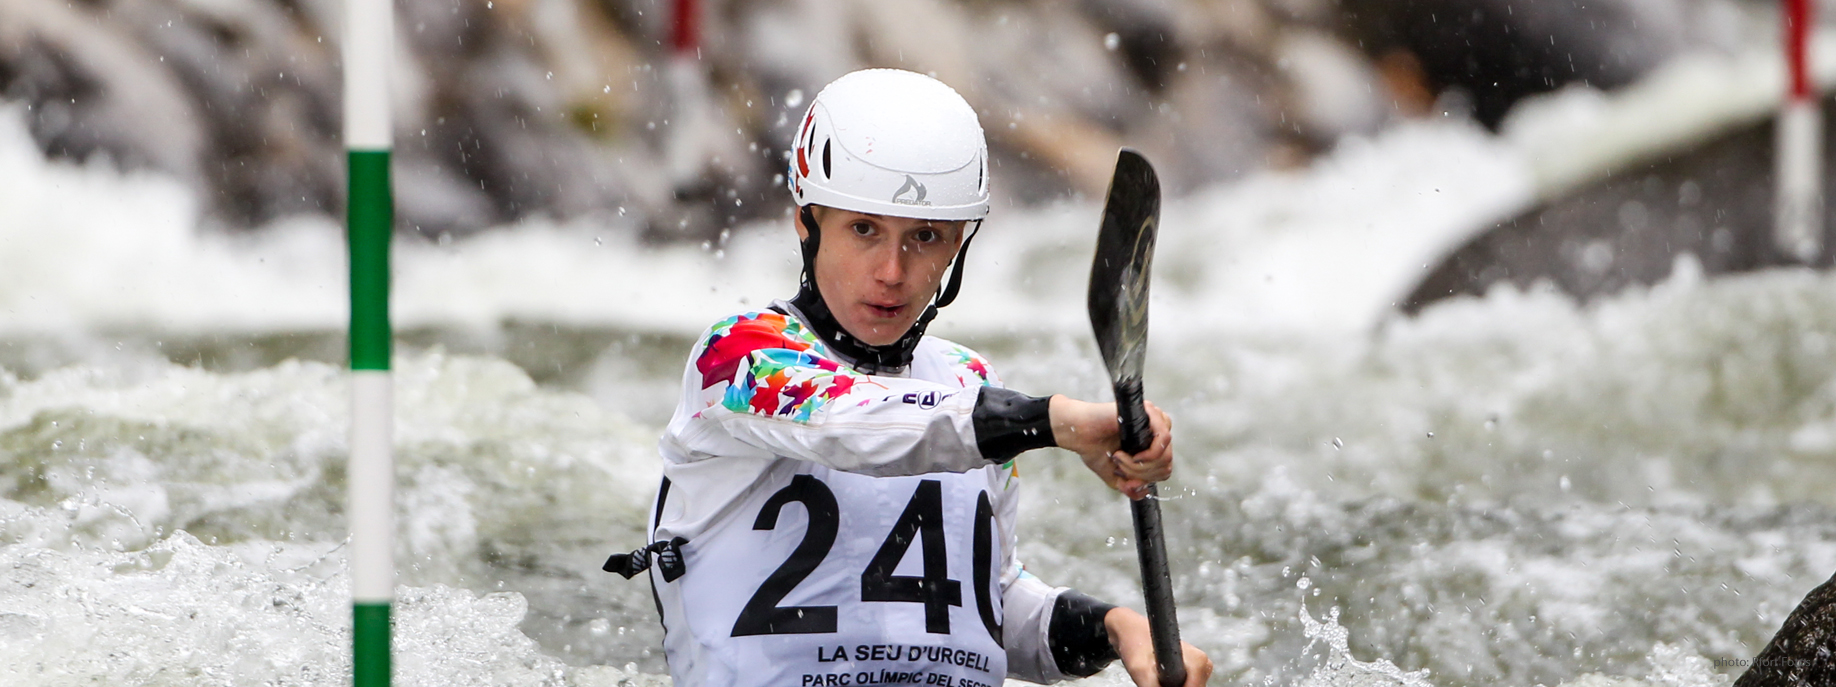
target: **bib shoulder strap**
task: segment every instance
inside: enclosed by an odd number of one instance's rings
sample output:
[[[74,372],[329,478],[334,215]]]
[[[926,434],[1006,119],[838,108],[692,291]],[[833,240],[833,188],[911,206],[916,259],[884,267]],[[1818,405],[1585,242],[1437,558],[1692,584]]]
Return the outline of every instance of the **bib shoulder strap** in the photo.
[[[686,572],[680,549],[688,540],[682,537],[675,537],[667,541],[656,541],[646,546],[624,553],[612,554],[602,566],[602,570],[618,574],[626,579],[630,579],[656,565],[661,572],[666,583],[674,581]],[[658,527],[671,485],[670,481],[666,476],[661,483],[653,517],[652,532]]]

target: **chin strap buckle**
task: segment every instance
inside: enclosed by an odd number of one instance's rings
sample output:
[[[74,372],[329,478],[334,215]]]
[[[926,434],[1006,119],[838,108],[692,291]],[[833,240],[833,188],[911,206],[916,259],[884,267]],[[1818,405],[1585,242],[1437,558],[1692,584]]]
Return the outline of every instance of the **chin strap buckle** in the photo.
[[[659,568],[666,583],[675,581],[686,572],[680,548],[689,541],[682,537],[676,537],[671,540],[655,542],[645,547],[626,553],[614,554],[601,566],[604,571],[619,574],[626,579],[630,579],[647,570],[654,564]]]

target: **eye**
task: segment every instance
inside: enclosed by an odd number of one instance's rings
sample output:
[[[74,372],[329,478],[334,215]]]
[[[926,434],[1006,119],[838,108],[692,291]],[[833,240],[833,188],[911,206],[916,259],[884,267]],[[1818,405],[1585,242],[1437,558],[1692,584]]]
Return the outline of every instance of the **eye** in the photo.
[[[913,234],[913,239],[920,243],[932,243],[940,240],[941,236],[937,229],[926,227],[920,229]]]
[[[851,229],[856,235],[865,237],[873,234],[873,227],[870,223],[863,221],[858,221],[851,224]]]

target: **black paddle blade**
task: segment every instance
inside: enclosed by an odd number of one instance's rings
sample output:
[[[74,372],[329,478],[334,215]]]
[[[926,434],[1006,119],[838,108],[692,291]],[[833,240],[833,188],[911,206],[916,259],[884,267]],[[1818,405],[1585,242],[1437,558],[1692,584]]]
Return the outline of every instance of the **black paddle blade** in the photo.
[[[1147,342],[1150,270],[1158,223],[1160,193],[1157,177],[1150,164],[1136,150],[1121,149],[1105,206],[1089,287],[1088,308],[1095,335],[1114,387],[1123,450],[1135,454],[1149,447],[1152,436],[1145,410],[1142,377]],[[1131,502],[1146,608],[1162,687],[1183,686],[1186,677],[1165,548],[1157,490],[1150,484],[1148,497]]]
[[[1160,192],[1157,176],[1148,161],[1134,149],[1122,148],[1108,193],[1089,284],[1088,309],[1097,342],[1113,384],[1123,429],[1122,449],[1132,454],[1145,449],[1152,437],[1142,405],[1141,380],[1147,342],[1150,271],[1159,218]]]

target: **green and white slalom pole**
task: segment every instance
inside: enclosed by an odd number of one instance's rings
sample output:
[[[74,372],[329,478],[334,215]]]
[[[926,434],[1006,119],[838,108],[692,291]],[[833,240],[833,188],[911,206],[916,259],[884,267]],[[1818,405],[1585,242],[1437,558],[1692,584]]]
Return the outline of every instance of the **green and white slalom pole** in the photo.
[[[392,332],[389,315],[390,249],[393,217],[390,165],[392,138],[389,79],[393,25],[392,0],[345,0],[344,105],[348,179],[347,215],[350,265],[351,316],[349,330],[352,401],[347,513],[351,530],[350,558],[353,601],[353,667],[355,687],[385,687],[391,683],[391,607],[394,589],[393,532],[392,380],[390,370]]]

